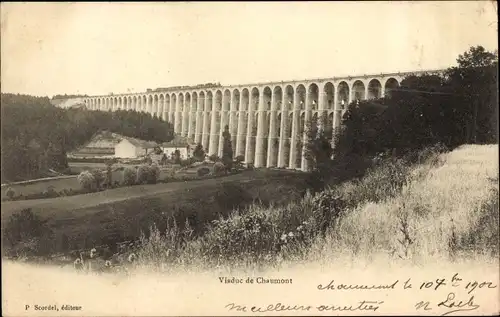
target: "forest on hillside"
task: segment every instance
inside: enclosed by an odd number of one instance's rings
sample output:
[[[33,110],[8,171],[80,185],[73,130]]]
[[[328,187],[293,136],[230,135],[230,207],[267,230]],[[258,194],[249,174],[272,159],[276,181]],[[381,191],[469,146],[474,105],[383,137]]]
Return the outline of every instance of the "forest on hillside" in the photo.
[[[66,153],[86,143],[97,132],[105,130],[131,137],[159,142],[167,142],[173,139],[173,126],[159,118],[153,117],[149,114],[132,111],[121,111],[111,112],[91,111],[84,109],[62,109],[51,105],[49,97],[37,97],[26,95],[1,93],[2,140],[1,153],[2,162],[1,167],[1,183],[43,177],[47,169],[62,170],[67,169]]]

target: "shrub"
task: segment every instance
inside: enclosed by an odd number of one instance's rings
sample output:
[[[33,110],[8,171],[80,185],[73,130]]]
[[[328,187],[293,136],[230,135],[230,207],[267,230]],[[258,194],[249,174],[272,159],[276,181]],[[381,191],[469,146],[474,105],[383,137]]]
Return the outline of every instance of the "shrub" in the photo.
[[[180,162],[180,166],[183,167],[188,167],[192,165],[192,164],[196,162],[196,158],[192,157],[188,158],[184,160],[181,160]]]
[[[203,149],[202,145],[199,143],[198,143],[193,152],[193,157],[198,161],[203,161],[205,157],[205,151]]]
[[[223,175],[225,173],[226,169],[225,165],[224,164],[220,162],[216,162],[213,166],[213,174],[218,176],[219,175]]]
[[[127,186],[135,185],[137,177],[137,172],[135,168],[130,168],[128,167],[123,170],[123,183]]]
[[[149,169],[148,173],[147,182],[150,184],[156,184],[159,178],[160,173],[160,169],[158,165],[154,164],[153,164],[148,167]]]
[[[215,154],[213,154],[209,156],[209,160],[213,162],[218,162],[220,160],[218,156]]]
[[[6,192],[6,195],[8,199],[12,200],[14,198],[15,194],[16,194],[14,189],[10,187],[9,187]]]
[[[197,171],[197,175],[201,177],[209,174],[210,173],[210,169],[206,167],[199,167]]]
[[[335,228],[338,220],[346,210],[347,206],[340,194],[334,190],[325,190],[315,195],[312,199],[312,215],[309,222],[310,228],[315,228],[324,236],[328,228]]]
[[[245,159],[244,155],[238,155],[240,156],[236,156],[235,161],[238,163],[240,163],[244,161]]]
[[[96,182],[94,176],[91,172],[87,171],[82,171],[77,178],[82,188],[86,190],[91,191],[95,189],[95,186]]]
[[[9,253],[14,253],[18,255],[35,255],[47,252],[50,247],[50,236],[52,233],[46,222],[33,213],[30,209],[25,209],[10,216],[3,232]]]
[[[91,172],[92,176],[93,174],[96,189],[98,189],[100,188],[102,184],[105,179],[105,176],[101,170],[97,169],[93,170]]]
[[[226,219],[214,220],[209,230],[204,237],[202,255],[214,259],[222,258],[227,261],[237,261],[247,256],[256,257],[263,254],[275,253],[279,251],[279,247],[278,242],[281,235],[281,231],[276,223],[262,210],[257,207],[242,214],[236,212]]]
[[[46,191],[47,195],[50,197],[54,197],[58,196],[57,192],[55,190],[54,186],[51,185],[50,187],[49,185]]]
[[[148,165],[142,165],[137,168],[137,184],[143,184],[148,182],[150,170]]]

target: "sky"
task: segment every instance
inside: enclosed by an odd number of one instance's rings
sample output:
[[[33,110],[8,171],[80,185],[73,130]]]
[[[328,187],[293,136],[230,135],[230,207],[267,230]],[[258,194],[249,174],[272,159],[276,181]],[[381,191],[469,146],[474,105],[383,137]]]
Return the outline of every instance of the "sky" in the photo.
[[[100,95],[143,91],[152,88],[219,82],[223,85],[304,79],[445,68],[455,65],[457,56],[473,46],[480,45],[491,51],[498,48],[496,2],[489,1],[395,2],[202,2],[141,3],[137,2],[117,3],[1,3],[1,90],[5,93],[20,93],[50,97],[56,94],[77,94]]]

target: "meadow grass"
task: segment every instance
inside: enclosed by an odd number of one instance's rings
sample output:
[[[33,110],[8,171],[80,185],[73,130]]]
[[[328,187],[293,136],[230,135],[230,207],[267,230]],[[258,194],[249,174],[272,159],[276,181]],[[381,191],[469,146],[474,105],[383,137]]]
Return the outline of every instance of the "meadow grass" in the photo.
[[[470,259],[493,261],[498,255],[498,174],[497,145],[466,145],[448,153],[427,153],[420,163],[411,165],[403,160],[389,160],[371,170],[361,179],[349,181],[315,195],[307,194],[301,200],[280,206],[263,206],[255,204],[214,221],[208,227],[204,235],[194,238],[186,238],[186,234],[173,227],[167,227],[165,234],[153,228],[149,236],[144,234],[142,241],[143,247],[138,250],[140,267],[153,267],[162,271],[182,268],[220,270],[229,272],[240,269],[257,270],[309,263],[343,263],[380,261],[384,263],[399,262],[417,265],[425,265],[434,261],[463,261]]]

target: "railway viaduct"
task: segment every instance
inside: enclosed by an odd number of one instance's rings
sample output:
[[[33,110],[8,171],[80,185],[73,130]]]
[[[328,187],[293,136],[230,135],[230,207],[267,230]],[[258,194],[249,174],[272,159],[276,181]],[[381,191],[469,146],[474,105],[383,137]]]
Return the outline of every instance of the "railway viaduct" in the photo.
[[[397,88],[402,80],[409,75],[442,73],[440,70],[423,71],[326,78],[223,86],[216,84],[206,84],[197,86],[162,88],[140,93],[113,94],[80,98],[88,110],[101,111],[132,110],[155,115],[173,124],[174,132],[196,143],[201,143],[208,153],[222,156],[223,132],[225,126],[229,126],[235,156],[244,155],[246,163],[252,163],[257,167],[277,167],[306,170],[310,169],[309,163],[304,157],[306,122],[315,122],[319,128],[325,125],[335,128],[339,126],[346,107],[351,101],[390,97],[391,90]]]

